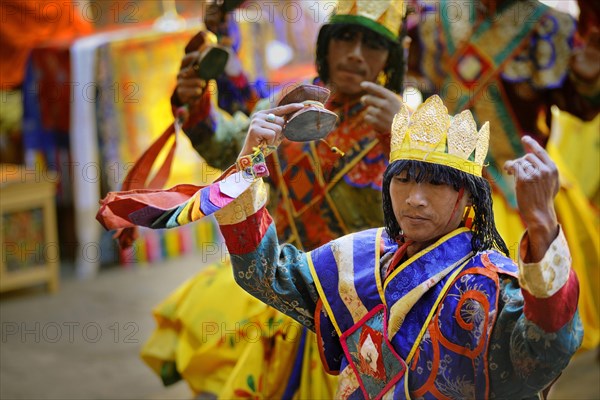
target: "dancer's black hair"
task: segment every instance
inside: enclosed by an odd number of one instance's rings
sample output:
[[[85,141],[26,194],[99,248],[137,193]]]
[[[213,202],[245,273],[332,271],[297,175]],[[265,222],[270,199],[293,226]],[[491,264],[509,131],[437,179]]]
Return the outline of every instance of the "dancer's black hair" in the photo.
[[[395,239],[400,237],[401,229],[393,211],[390,193],[390,185],[393,177],[405,171],[408,178],[417,182],[426,182],[449,185],[458,192],[461,188],[465,188],[465,195],[471,196],[473,210],[475,214],[472,227],[473,235],[471,242],[473,251],[477,252],[495,248],[508,256],[509,252],[504,241],[496,229],[492,207],[491,190],[489,183],[485,178],[475,176],[447,166],[411,160],[398,160],[389,164],[384,174],[382,191],[384,220],[385,228],[390,238]]]
[[[405,53],[402,44],[403,39],[406,35],[405,23],[403,23],[398,41],[393,41],[377,33],[386,44],[389,53],[386,65],[383,71],[386,76],[385,88],[399,94],[403,91],[403,83],[406,67]],[[336,23],[323,25],[320,30],[317,41],[316,54],[316,65],[319,78],[325,83],[329,83],[329,67],[327,62],[327,58],[329,45],[331,39],[338,36],[349,29],[353,31],[366,31],[375,32],[368,28],[357,24],[352,24]]]

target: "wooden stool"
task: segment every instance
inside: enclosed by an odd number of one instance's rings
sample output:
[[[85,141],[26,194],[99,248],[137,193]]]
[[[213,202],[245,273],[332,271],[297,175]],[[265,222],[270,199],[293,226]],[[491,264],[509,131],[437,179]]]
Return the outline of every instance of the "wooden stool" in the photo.
[[[0,292],[42,283],[46,283],[50,292],[54,292],[58,289],[59,275],[59,245],[57,237],[55,202],[55,183],[45,179],[43,173],[12,164],[0,164],[0,242],[1,246],[0,269]]]

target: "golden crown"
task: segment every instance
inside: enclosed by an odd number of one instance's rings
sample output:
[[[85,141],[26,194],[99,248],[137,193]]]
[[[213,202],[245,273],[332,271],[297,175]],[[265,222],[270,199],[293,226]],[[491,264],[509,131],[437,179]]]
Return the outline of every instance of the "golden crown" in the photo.
[[[376,1],[370,0],[339,0],[336,11],[332,16],[329,23],[353,23],[362,25],[375,31],[392,40],[398,40],[400,29],[405,12],[405,2],[401,0],[380,0]]]
[[[488,121],[484,124],[478,132],[476,124],[470,111],[466,110],[453,117],[448,115],[448,111],[439,96],[435,95],[428,98],[410,117],[408,108],[403,104],[399,112],[395,115],[392,125],[390,162],[401,160],[413,160],[445,165],[476,176],[481,176],[484,162],[488,150],[490,130]]]

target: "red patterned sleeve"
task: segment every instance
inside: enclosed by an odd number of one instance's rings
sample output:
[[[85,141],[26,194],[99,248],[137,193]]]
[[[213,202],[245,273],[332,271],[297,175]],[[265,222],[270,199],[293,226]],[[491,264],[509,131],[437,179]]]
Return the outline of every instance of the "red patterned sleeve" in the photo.
[[[525,233],[521,241],[519,255],[519,281],[525,301],[524,312],[527,318],[548,332],[556,332],[573,318],[577,308],[579,293],[579,285],[577,277],[571,266],[571,257],[567,243],[561,228],[557,237],[552,243],[541,261],[534,263],[525,263],[529,245],[529,235]]]

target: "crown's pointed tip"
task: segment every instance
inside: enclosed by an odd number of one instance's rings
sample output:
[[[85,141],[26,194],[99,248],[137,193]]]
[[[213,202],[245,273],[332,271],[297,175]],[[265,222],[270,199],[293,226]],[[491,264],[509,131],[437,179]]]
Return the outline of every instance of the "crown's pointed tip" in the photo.
[[[450,117],[448,114],[448,110],[442,99],[437,95],[433,95],[427,100],[430,100],[430,104],[429,102],[428,107],[433,109],[438,110],[444,114],[445,114],[449,121]]]
[[[414,114],[426,112],[423,110],[427,110],[431,109],[436,110],[446,110],[447,115],[447,109],[444,103],[441,98],[437,95],[433,95],[428,98],[422,103],[420,104]]]
[[[392,124],[391,135],[391,139],[392,147],[401,146],[409,123],[410,118],[410,114],[408,108],[406,104],[402,103],[399,111],[394,117]]]
[[[444,104],[444,103],[440,96],[436,94],[429,97],[431,98],[427,99],[434,103]]]
[[[479,139],[485,141],[486,143],[489,141],[490,131],[490,125],[488,121],[486,121],[481,127],[478,133]]]
[[[409,107],[407,105],[403,100],[401,103],[401,105],[398,114],[407,115],[411,114],[410,113]]]
[[[423,102],[420,106],[425,107],[430,106],[436,104],[443,104],[443,102],[439,96],[437,95],[432,95]]]
[[[490,126],[489,122],[487,120],[480,129],[478,133],[478,138],[475,159],[478,164],[483,164],[489,148]]]
[[[459,114],[462,115],[464,117],[474,121],[474,118],[470,110],[468,109],[464,110]]]

